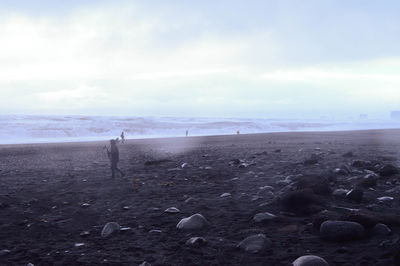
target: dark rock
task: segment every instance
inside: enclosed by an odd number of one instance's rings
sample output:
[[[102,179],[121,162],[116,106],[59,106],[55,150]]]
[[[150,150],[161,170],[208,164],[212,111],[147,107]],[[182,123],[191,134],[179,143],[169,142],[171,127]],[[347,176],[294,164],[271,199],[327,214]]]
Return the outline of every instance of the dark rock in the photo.
[[[358,202],[356,203],[361,203],[361,202],[363,198],[364,191],[362,189],[358,188],[353,188],[355,189],[352,189],[346,194],[345,199],[351,201]]]
[[[367,174],[367,175],[359,180],[357,184],[359,186],[366,187],[364,188],[375,187],[377,184],[378,176],[375,174]]]
[[[353,152],[350,151],[345,153],[341,156],[348,158],[353,157]]]
[[[277,149],[273,152],[280,153],[281,151],[281,149]]]
[[[159,165],[164,163],[171,162],[171,160],[165,159],[160,159],[162,160],[157,160],[147,161],[143,164],[146,166],[152,166]]]
[[[259,223],[274,220],[278,217],[277,216],[268,212],[263,212],[265,213],[260,213],[256,214],[253,218],[254,221]]]
[[[390,235],[392,231],[387,225],[381,223],[377,223],[372,230],[373,235],[378,236],[386,236]]]
[[[345,241],[358,239],[363,237],[365,232],[364,227],[360,224],[355,222],[345,221],[326,221],[321,224],[320,231],[320,235],[323,239],[331,241]]]
[[[327,179],[323,177],[315,175],[310,175],[308,176],[301,176],[297,178],[296,186],[298,190],[307,189],[311,189],[315,194],[320,195],[330,195],[332,192],[329,183]]]
[[[2,249],[4,250],[0,250],[0,257],[5,256],[11,253],[10,250],[6,249]]]
[[[354,162],[353,160],[352,166],[357,168],[371,170],[375,170],[375,166],[372,162],[368,161],[359,160],[355,160]]]
[[[323,205],[319,199],[315,195],[312,190],[306,189],[305,190],[293,191],[285,193],[282,197],[280,201],[282,208],[286,211],[295,213],[298,215],[304,215],[318,212],[324,209]]]
[[[379,218],[372,213],[369,213],[364,211],[360,212],[351,213],[345,217],[345,220],[359,223],[367,229],[372,229],[375,225],[379,223]]]
[[[396,167],[390,164],[386,164],[388,165],[385,165],[378,170],[378,173],[383,177],[391,176],[392,175],[399,174],[399,169]]]
[[[333,196],[341,198],[344,198],[349,191],[349,190],[344,189],[341,188],[334,190],[332,193]]]
[[[315,154],[311,154],[311,156],[302,163],[305,165],[310,165],[317,164],[320,159],[320,157],[319,156]]]

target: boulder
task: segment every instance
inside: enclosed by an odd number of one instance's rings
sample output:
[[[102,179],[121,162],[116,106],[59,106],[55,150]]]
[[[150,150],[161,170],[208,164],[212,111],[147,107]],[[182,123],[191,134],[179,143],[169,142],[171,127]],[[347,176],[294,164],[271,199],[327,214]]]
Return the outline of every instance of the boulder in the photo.
[[[363,238],[365,231],[364,227],[360,224],[355,222],[345,221],[333,221],[329,220],[322,223],[320,229],[320,236],[324,239],[330,241],[346,241],[358,239]]]
[[[385,165],[378,170],[378,174],[379,172],[380,176],[385,177],[391,176],[397,174],[399,174],[399,169],[396,167],[390,164],[386,164],[388,165]]]
[[[305,190],[291,191],[284,193],[280,201],[280,203],[284,211],[295,213],[298,215],[304,215],[318,212],[324,209],[323,205],[320,201],[314,194],[311,190],[307,189]]]
[[[186,241],[186,245],[197,246],[201,246],[206,244],[207,242],[205,238],[201,237],[193,237],[191,238]]]

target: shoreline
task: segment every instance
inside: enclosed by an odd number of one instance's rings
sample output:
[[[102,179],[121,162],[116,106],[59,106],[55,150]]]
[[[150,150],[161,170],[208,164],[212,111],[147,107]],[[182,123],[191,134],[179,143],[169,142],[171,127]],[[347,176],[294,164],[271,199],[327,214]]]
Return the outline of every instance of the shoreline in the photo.
[[[320,130],[312,131],[314,130],[306,131],[279,131],[273,132],[251,133],[242,133],[238,135],[242,136],[262,135],[285,134],[312,134],[319,133],[323,134],[336,133],[346,133],[359,132],[382,131],[384,132],[389,131],[400,131],[400,127],[398,128],[390,128],[368,129],[360,129],[338,130]],[[87,140],[75,140],[40,142],[8,143],[0,143],[0,147],[32,145],[40,145],[75,144],[91,144],[108,142],[111,138],[103,138],[105,139]],[[125,140],[126,142],[139,141],[156,140],[154,141],[173,139],[198,138],[220,137],[239,136],[233,133],[234,134],[208,135],[194,135],[186,137],[184,136],[149,137],[137,138],[126,138]]]

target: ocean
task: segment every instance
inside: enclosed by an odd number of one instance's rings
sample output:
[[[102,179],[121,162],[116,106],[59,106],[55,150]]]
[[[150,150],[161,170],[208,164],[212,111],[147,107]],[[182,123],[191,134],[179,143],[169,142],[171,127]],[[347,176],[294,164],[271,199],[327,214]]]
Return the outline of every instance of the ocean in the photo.
[[[126,117],[117,116],[113,117],[107,116],[57,116],[35,115],[2,115],[0,119],[0,144],[40,143],[85,141],[106,140],[119,137],[123,130],[127,139],[170,137],[176,137],[185,136],[185,131],[189,130],[189,136],[219,135],[234,134],[239,130],[241,134],[275,132],[310,131],[327,131],[400,128],[400,120],[382,120],[360,119],[339,120],[326,118],[314,119],[285,119],[219,118],[175,117]]]

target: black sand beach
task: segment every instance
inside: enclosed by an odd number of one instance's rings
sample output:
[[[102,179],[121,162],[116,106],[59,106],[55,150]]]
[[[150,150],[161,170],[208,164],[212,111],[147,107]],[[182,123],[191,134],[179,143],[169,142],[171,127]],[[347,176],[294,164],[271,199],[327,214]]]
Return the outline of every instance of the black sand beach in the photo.
[[[290,265],[297,257],[310,254],[322,257],[331,265],[395,265],[399,253],[400,213],[400,130],[372,130],[368,131],[287,133],[131,140],[120,146],[120,166],[127,176],[111,179],[108,159],[103,149],[105,142],[19,145],[0,145],[0,265],[25,265],[29,263],[36,265],[139,265],[145,261],[153,265]],[[361,224],[364,231],[349,238],[335,239],[320,234],[320,224],[327,220],[353,221]],[[176,227],[179,221],[196,213],[202,214],[210,224],[201,229],[185,231]],[[264,234],[268,240],[258,252],[247,252],[236,246],[245,238],[257,234]],[[106,237],[101,236],[102,227],[109,222],[115,222],[125,229]],[[363,196],[346,197],[336,189],[349,190],[353,188],[363,190]],[[252,218],[257,214],[266,212],[276,215],[274,219],[257,222]],[[192,237],[204,237],[206,242],[193,245],[185,244]],[[378,223],[386,224],[392,232],[375,229]],[[179,213],[164,213],[169,206],[179,208]]]

